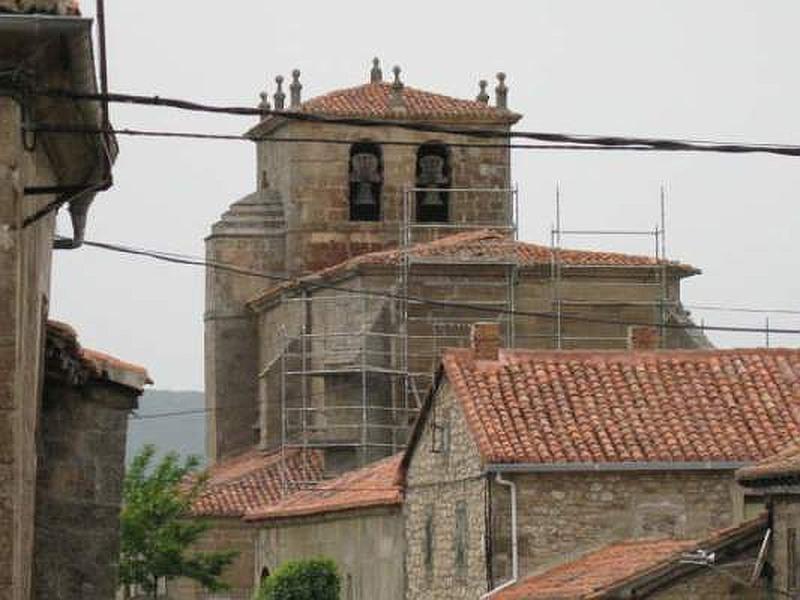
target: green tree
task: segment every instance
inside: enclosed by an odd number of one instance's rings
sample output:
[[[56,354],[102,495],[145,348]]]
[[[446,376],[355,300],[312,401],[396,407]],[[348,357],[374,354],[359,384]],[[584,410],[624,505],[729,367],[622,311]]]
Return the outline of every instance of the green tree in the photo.
[[[334,561],[326,558],[318,558],[286,562],[263,582],[255,600],[340,600],[341,579]]]
[[[123,508],[121,516],[120,584],[139,585],[148,594],[155,598],[159,580],[186,577],[197,581],[208,590],[217,591],[228,588],[220,579],[223,569],[231,563],[238,553],[234,551],[199,553],[189,551],[189,547],[209,528],[208,524],[188,518],[191,506],[206,480],[198,474],[199,458],[190,455],[182,463],[176,453],[169,453],[151,469],[156,450],[154,446],[148,445],[135,457],[125,475],[123,491]]]

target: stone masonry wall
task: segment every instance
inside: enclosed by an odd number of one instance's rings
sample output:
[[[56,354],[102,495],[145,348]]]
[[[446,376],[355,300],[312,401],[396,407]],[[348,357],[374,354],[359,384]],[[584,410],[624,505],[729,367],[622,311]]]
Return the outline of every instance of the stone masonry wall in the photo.
[[[737,498],[741,493],[733,478],[733,471],[687,471],[683,472],[651,472],[533,473],[522,475],[509,475],[518,485],[518,538],[521,575],[529,575],[614,541],[634,538],[659,537],[695,538],[735,523]],[[500,518],[494,519],[492,537],[496,550],[493,560],[493,575],[501,580],[508,571],[509,525],[507,519],[507,500],[493,489],[494,511]]]
[[[430,414],[408,470],[406,497],[404,509],[406,548],[407,600],[474,599],[487,591],[486,555],[485,551],[486,481],[482,473],[481,461],[462,414],[454,405],[446,384],[439,391],[435,409]],[[459,561],[459,544],[464,544],[465,552]],[[466,523],[457,523],[465,518]]]
[[[651,595],[652,600],[768,600],[770,596],[763,587],[758,584],[752,586],[747,584],[752,572],[752,565],[756,557],[755,551],[739,557],[743,564],[733,565],[720,565],[715,569],[705,569]]]
[[[259,173],[284,194],[288,227],[287,250],[287,268],[291,275],[309,272],[340,262],[351,256],[396,245],[402,211],[402,190],[415,184],[417,146],[383,146],[383,161],[382,222],[349,222],[349,146],[342,144],[308,143],[283,143],[275,141],[264,141],[259,144]],[[508,151],[501,148],[455,148],[451,149],[452,188],[508,188],[510,175]],[[314,137],[344,139],[360,142],[372,139],[384,141],[408,141],[420,144],[432,141],[447,143],[474,141],[470,137],[407,131],[390,127],[368,128],[351,127],[345,128],[326,124],[293,122],[281,128],[279,137]],[[483,213],[475,213],[476,202],[451,194],[451,222],[456,224],[467,220],[496,224],[502,220],[497,213],[506,210],[493,200],[483,204]],[[433,235],[445,235],[448,230],[440,230]]]
[[[44,393],[39,451],[36,508],[36,537],[34,559],[34,599],[74,598],[84,600],[107,600],[114,597],[117,586],[117,561],[120,537],[119,527],[128,415],[137,405],[137,392],[114,384],[90,383],[79,388],[48,382]]]
[[[235,518],[230,519],[216,519],[208,522],[212,526],[193,547],[194,551],[203,552],[237,550],[239,554],[235,560],[223,573],[222,580],[230,586],[230,591],[221,593],[218,597],[239,600],[250,600],[256,578],[254,547],[257,529]],[[170,600],[207,600],[209,596],[198,583],[188,579],[180,579],[167,582],[167,593]]]
[[[0,600],[30,598],[31,586],[36,469],[35,436],[39,413],[39,400],[42,388],[44,322],[47,314],[54,219],[51,215],[21,232],[13,230],[23,219],[51,201],[53,197],[43,196],[35,198],[23,197],[23,188],[28,185],[51,185],[55,182],[51,166],[41,146],[34,153],[23,150],[20,134],[21,117],[18,104],[10,98],[0,98]]]
[[[800,571],[800,503],[797,495],[779,495],[771,498],[773,515],[773,536],[770,551],[770,562],[775,570],[774,586],[782,590],[791,590],[788,542],[788,529],[794,529],[796,538],[795,559],[797,561],[793,567],[796,571]],[[800,572],[796,576],[800,581]]]
[[[336,563],[342,578],[341,600],[402,600],[404,587],[404,544],[402,515],[397,508],[379,508],[297,519],[284,519],[262,523],[258,537],[256,569],[259,574],[267,570],[270,574],[286,561],[323,556],[333,559]]]

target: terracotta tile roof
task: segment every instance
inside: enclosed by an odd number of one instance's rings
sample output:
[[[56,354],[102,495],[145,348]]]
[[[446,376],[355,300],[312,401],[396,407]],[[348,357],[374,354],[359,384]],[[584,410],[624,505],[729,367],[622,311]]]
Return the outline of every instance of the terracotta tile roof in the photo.
[[[431,121],[445,121],[510,124],[517,122],[522,115],[473,100],[466,100],[421,90],[405,85],[402,92],[405,110],[399,111],[391,105],[392,83],[376,82],[334,91],[308,100],[301,104],[299,110],[307,113],[328,116],[364,118],[378,118]]]
[[[520,267],[550,265],[554,257],[550,246],[513,240],[507,234],[489,229],[458,233],[429,242],[416,244],[411,247],[411,255],[418,260],[428,260],[432,262],[458,259],[466,262],[487,263],[515,261]],[[291,282],[271,287],[250,302],[255,302],[305,283],[338,275],[365,265],[393,266],[401,264],[402,250],[394,248],[387,250],[363,254]],[[572,266],[588,265],[595,266],[628,267],[655,266],[661,264],[652,257],[601,251],[562,249],[560,253],[560,262]],[[698,269],[686,264],[670,261],[669,266],[679,270],[686,276],[699,273]]]
[[[125,386],[141,390],[147,385],[153,383],[144,367],[124,361],[108,354],[82,347],[78,340],[78,335],[75,329],[65,323],[49,319],[47,326],[48,345],[55,360],[55,353],[61,353],[62,358],[68,355],[76,367],[80,362],[80,369],[85,373],[74,380],[74,384],[80,381],[84,383],[90,379],[94,378],[107,380]]]
[[[745,485],[776,482],[782,480],[800,480],[800,443],[792,441],[789,445],[775,455],[764,460],[755,465],[740,469],[736,474],[737,480]]]
[[[78,0],[0,0],[0,14],[5,13],[38,14],[52,14],[76,16],[80,14],[80,10]]]
[[[654,539],[630,540],[613,543],[570,562],[559,565],[545,572],[525,579],[491,596],[492,600],[581,600],[622,597],[613,593],[623,585],[681,566],[680,560],[683,554],[698,549],[706,550],[723,548],[732,542],[747,537],[761,534],[766,529],[766,516],[761,516],[738,526],[715,532],[706,539],[698,540]]]
[[[476,361],[470,349],[446,350],[443,359],[444,370],[460,402],[477,445],[487,463],[526,463],[729,462],[757,461],[772,455],[800,435],[800,349],[758,349],[726,350],[606,351],[555,351],[501,350],[498,361]]]
[[[402,492],[399,475],[399,470],[402,454],[398,454],[371,464],[363,468],[348,472],[338,478],[320,483],[317,488],[299,491],[289,496],[282,501],[271,506],[250,511],[245,516],[245,520],[260,520],[337,512],[355,509],[402,504]]]
[[[317,451],[304,452],[298,449],[286,450],[285,474],[282,452],[278,450],[266,453],[255,449],[236,457],[226,460],[211,467],[208,473],[209,478],[201,494],[194,503],[192,512],[194,516],[213,517],[240,517],[250,510],[262,508],[280,501],[283,493],[282,477],[286,477],[289,481],[300,481],[310,479],[318,479],[322,477],[322,454]]]

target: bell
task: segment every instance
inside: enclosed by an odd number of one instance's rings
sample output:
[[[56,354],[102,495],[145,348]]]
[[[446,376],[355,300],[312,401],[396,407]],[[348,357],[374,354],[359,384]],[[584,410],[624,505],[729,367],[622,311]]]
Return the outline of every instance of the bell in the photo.
[[[427,208],[437,208],[442,207],[444,203],[443,203],[440,191],[429,190],[425,190],[420,206]]]
[[[373,195],[371,183],[365,182],[358,182],[356,192],[355,205],[362,206],[375,206],[375,199]]]

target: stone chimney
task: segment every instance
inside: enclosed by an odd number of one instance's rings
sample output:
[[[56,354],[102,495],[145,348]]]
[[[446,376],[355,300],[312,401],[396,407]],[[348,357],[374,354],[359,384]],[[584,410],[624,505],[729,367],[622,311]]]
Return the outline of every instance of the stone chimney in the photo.
[[[290,85],[290,107],[293,109],[299,108],[301,101],[301,95],[302,85],[300,82],[301,71],[295,68],[292,73],[292,82]]]
[[[375,57],[372,62],[373,65],[370,74],[370,83],[379,83],[383,81],[383,74],[381,69],[380,62],[379,58]]]
[[[501,341],[500,323],[496,322],[477,322],[472,325],[471,332],[471,346],[476,360],[498,360]]]
[[[505,110],[508,108],[508,88],[505,83],[506,75],[504,72],[497,73],[498,84],[495,89],[496,97],[496,106],[498,109]]]
[[[628,350],[654,350],[659,348],[661,340],[659,332],[656,327],[644,326],[628,326]]]
[[[276,92],[273,97],[275,109],[277,111],[281,111],[285,109],[285,101],[286,95],[283,90],[284,76],[278,75],[275,79],[277,86]]]

